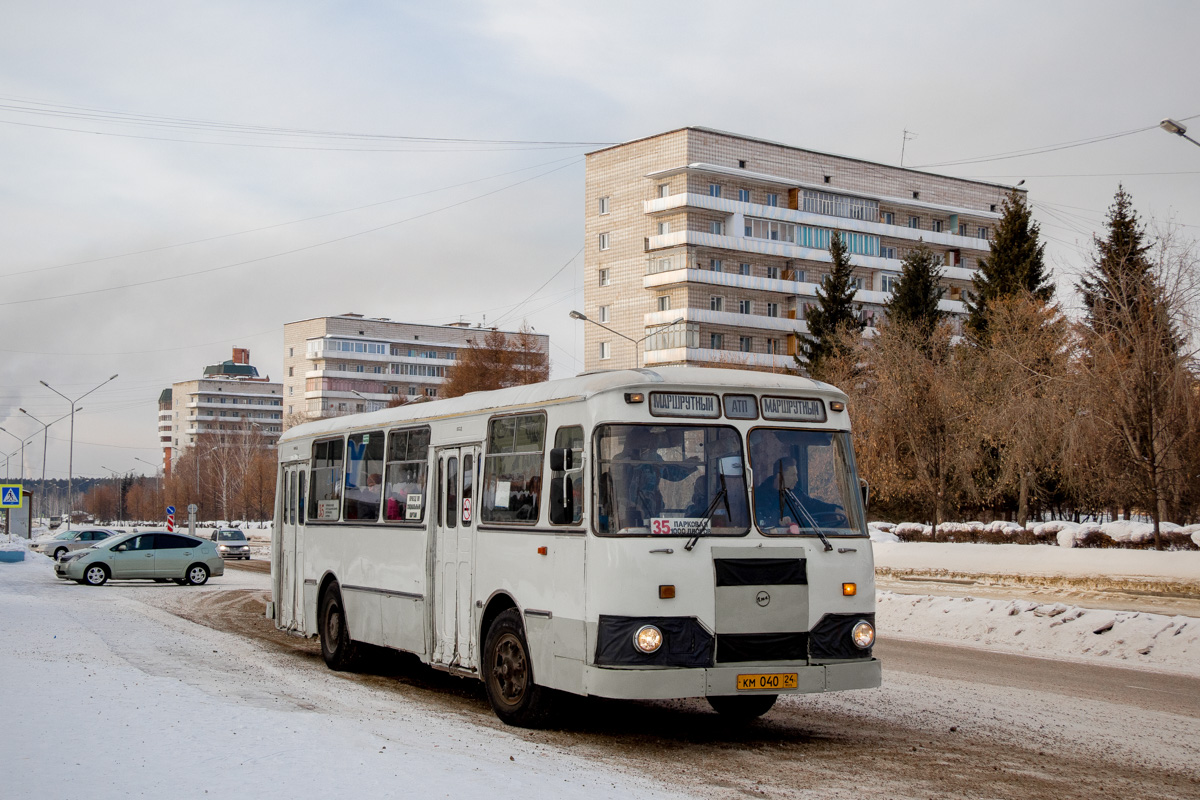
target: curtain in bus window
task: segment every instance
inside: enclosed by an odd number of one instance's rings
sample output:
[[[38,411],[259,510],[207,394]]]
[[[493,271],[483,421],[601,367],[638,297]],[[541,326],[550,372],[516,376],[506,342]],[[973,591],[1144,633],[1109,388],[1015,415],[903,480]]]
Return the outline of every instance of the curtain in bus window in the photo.
[[[424,518],[428,455],[430,436],[430,428],[389,431],[385,487],[384,518],[388,521],[422,522]]]
[[[344,443],[342,438],[314,443],[310,473],[311,479],[308,516],[310,520],[335,521],[339,519]]]
[[[378,519],[381,500],[384,459],[384,436],[382,430],[350,435],[346,447],[343,520],[374,521]]]
[[[490,421],[487,453],[484,463],[484,485],[480,517],[483,522],[502,522],[535,523],[539,517],[546,420],[541,413],[497,418]]]
[[[607,425],[597,428],[595,456],[595,525],[599,533],[617,533],[685,536],[704,535],[743,535],[748,532],[750,517],[742,459],[741,437],[735,429],[723,426],[651,425]]]

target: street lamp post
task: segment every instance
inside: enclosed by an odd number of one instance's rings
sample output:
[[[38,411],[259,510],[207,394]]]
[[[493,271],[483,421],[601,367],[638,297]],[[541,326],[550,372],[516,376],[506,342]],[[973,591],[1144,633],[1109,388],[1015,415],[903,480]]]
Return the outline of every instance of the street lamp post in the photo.
[[[20,442],[20,452],[21,456],[20,463],[20,471],[19,475],[20,479],[24,480],[24,448],[26,443],[25,439],[19,437],[2,427],[0,427],[0,431],[1,431],[16,439]]]
[[[635,369],[641,366],[640,364],[639,349],[641,343],[651,336],[661,332],[666,329],[674,326],[686,321],[686,317],[681,317],[666,325],[660,327],[651,333],[644,336],[639,339],[634,339],[608,326],[589,318],[581,312],[573,310],[568,313],[571,318],[591,323],[600,327],[634,344]]]
[[[1160,122],[1159,126],[1166,131],[1179,136],[1200,147],[1200,141],[1187,136],[1187,127],[1181,123],[1175,120],[1169,118],[1165,118]]]
[[[42,496],[43,516],[48,517],[48,499],[45,484],[46,454],[48,439],[48,428],[59,421],[66,418],[67,414],[50,423],[44,423],[36,417],[23,408],[19,408],[18,410],[28,416],[43,427],[43,461],[40,488],[40,493]]]
[[[67,529],[70,530],[73,507],[73,443],[74,415],[77,409],[75,403],[118,377],[119,375],[115,374],[77,398],[72,399],[52,387],[43,380],[38,381],[44,386],[68,401],[71,406],[70,416],[71,418],[69,451]]]

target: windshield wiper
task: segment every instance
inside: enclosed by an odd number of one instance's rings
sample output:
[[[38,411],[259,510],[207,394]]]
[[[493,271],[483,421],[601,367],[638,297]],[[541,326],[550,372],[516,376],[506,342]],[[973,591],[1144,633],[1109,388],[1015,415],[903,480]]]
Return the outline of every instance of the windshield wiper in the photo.
[[[700,537],[706,532],[711,533],[712,525],[712,515],[716,509],[718,504],[723,501],[727,518],[731,520],[732,516],[724,474],[720,474],[720,488],[703,515],[707,524],[705,529],[699,532],[689,540],[685,546],[685,551],[691,551]]]
[[[780,495],[786,500],[787,504],[798,518],[803,517],[805,523],[812,528],[823,544],[825,551],[832,551],[832,545],[820,529],[815,520],[795,495],[791,489],[780,487]]]

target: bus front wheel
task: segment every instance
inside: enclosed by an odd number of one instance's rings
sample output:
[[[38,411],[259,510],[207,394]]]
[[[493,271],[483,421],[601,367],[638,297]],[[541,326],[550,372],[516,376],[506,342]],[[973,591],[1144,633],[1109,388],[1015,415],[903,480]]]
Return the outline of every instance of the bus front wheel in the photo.
[[[538,727],[549,719],[553,692],[534,683],[530,656],[520,614],[516,609],[508,609],[497,616],[487,633],[484,650],[483,678],[489,700],[497,716],[507,724],[519,727]]]
[[[329,587],[322,598],[319,616],[321,649],[324,660],[329,668],[338,671],[345,671],[352,667],[356,653],[355,643],[350,637],[343,604],[339,589],[336,584]]]
[[[706,698],[713,709],[724,717],[737,722],[749,722],[762,716],[772,709],[777,699],[777,695],[748,695],[746,696],[710,696]]]

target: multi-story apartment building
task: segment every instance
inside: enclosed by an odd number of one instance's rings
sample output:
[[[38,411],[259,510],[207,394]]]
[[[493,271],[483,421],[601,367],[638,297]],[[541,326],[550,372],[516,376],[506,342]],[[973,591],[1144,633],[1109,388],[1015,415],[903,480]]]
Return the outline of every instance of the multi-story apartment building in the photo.
[[[158,432],[163,453],[164,475],[170,475],[172,464],[190,448],[201,442],[211,448],[246,442],[257,442],[263,445],[273,445],[282,431],[282,384],[270,382],[269,377],[260,377],[256,368],[249,363],[249,349],[233,348],[231,360],[205,367],[201,378],[174,383],[171,388],[163,390],[159,398]]]
[[[288,426],[305,420],[381,409],[398,400],[437,397],[449,367],[455,365],[461,351],[486,331],[463,322],[440,326],[397,322],[384,318],[368,318],[354,312],[287,323],[284,327],[284,419]],[[533,334],[543,351],[548,350],[548,336]]]
[[[807,328],[803,317],[832,261],[828,251],[831,232],[838,231],[850,251],[864,320],[870,325],[880,317],[907,251],[921,241],[941,254],[946,290],[941,308],[959,317],[965,313],[963,302],[1010,187],[919,172],[691,126],[593,152],[586,159],[585,316],[620,333],[586,324],[585,363],[587,370],[668,364],[729,365],[771,369],[795,366],[793,356]]]

